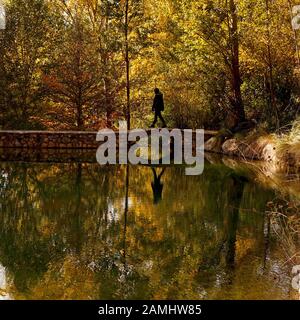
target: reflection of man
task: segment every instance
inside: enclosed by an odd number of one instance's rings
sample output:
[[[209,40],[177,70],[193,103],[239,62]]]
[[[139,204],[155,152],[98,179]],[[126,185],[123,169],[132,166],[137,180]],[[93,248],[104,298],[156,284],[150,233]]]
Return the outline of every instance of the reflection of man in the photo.
[[[162,199],[163,183],[161,183],[161,177],[162,177],[164,173],[166,168],[163,168],[163,169],[159,175],[157,176],[156,170],[152,167],[151,168],[153,173],[154,179],[152,183],[151,184],[153,192],[153,196],[154,200],[153,199],[154,204],[158,204]]]

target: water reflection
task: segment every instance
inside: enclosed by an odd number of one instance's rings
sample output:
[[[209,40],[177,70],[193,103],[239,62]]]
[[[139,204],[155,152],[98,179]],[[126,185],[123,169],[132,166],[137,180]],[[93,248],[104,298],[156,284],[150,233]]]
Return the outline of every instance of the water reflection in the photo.
[[[153,200],[154,204],[158,204],[162,199],[163,184],[161,181],[161,179],[166,169],[165,167],[163,168],[159,174],[157,174],[156,169],[153,167],[151,167],[151,169],[153,173],[153,181],[151,184],[153,192]]]
[[[9,295],[6,291],[6,290],[8,286],[6,276],[6,271],[4,267],[0,264],[0,300],[11,300],[11,297]]]
[[[274,198],[274,192],[248,180],[227,167],[220,165],[207,165],[203,176],[186,177],[184,168],[178,167],[161,168],[118,166],[101,167],[95,164],[47,164],[1,163],[0,170],[0,261],[5,269],[7,293],[17,299],[153,299],[246,298],[257,299],[291,298],[289,270],[285,268],[278,253],[279,247],[269,234],[266,242],[266,220],[264,214],[267,202]],[[282,276],[279,280],[274,280],[274,270],[278,272],[278,265]]]

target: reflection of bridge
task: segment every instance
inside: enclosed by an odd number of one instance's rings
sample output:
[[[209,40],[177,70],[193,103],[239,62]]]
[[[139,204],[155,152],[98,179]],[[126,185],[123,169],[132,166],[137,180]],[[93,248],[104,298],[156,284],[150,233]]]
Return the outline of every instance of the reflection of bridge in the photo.
[[[13,148],[6,149],[4,148],[0,148],[0,162],[13,162],[36,163],[83,163],[90,164],[97,163],[96,156],[96,151],[93,149],[54,149],[30,150],[18,148],[17,149]],[[214,154],[205,154],[205,159],[212,163],[212,159],[219,159],[218,155]],[[169,165],[157,164],[154,165],[149,163],[149,164],[143,166],[160,167],[164,167]]]
[[[47,149],[97,149],[101,143],[96,141],[97,132],[62,131],[0,131],[0,147],[5,148]],[[216,135],[216,131],[205,131],[204,141],[206,141],[210,138]],[[116,135],[118,144],[118,137],[119,133],[117,130]],[[147,130],[149,136],[152,130]],[[195,131],[193,131],[193,135],[195,138]],[[182,129],[180,133],[183,133]]]

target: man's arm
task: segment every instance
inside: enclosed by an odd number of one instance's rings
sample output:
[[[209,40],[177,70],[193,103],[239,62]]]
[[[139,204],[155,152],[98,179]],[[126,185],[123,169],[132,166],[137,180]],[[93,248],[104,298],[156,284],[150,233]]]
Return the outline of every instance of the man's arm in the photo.
[[[156,95],[153,101],[152,111],[155,111],[157,103],[157,97]]]

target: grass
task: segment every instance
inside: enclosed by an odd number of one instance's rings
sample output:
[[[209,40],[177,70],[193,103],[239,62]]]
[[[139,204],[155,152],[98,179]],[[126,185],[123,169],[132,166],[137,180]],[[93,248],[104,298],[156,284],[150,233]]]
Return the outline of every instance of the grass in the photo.
[[[285,257],[286,264],[296,265],[300,265],[300,202],[296,200],[277,200],[278,201],[273,201],[268,203],[268,209],[267,213],[269,214],[271,222],[272,230],[278,239],[280,243],[282,248],[282,252]]]
[[[284,134],[275,136],[275,142],[277,150],[277,157],[280,165],[288,174],[292,168],[293,173],[299,173],[300,167],[300,117],[299,119],[295,120],[290,131]]]
[[[300,151],[299,149],[300,145],[300,118],[296,119],[298,120],[295,120],[290,131],[287,133],[280,136],[277,136],[277,139],[279,139],[279,147],[283,148],[283,150],[288,147],[292,148],[296,150],[298,146],[299,153]]]

